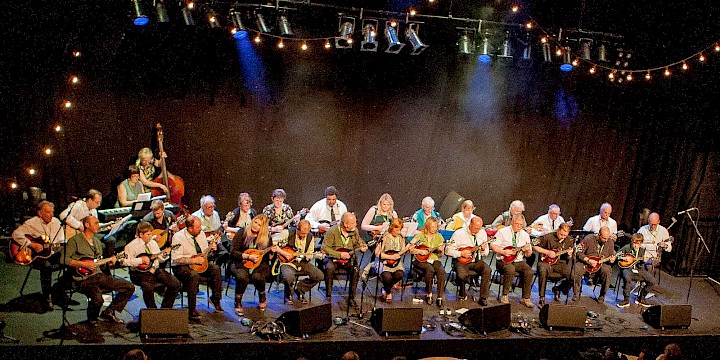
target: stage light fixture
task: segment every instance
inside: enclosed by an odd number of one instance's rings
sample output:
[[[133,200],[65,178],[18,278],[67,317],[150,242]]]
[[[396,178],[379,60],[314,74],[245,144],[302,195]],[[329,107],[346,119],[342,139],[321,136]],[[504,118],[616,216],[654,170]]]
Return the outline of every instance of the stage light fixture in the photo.
[[[233,23],[234,29],[233,37],[237,40],[239,40],[247,37],[248,32],[244,25],[243,26],[240,12],[234,9],[230,10],[231,19]]]
[[[77,76],[74,75],[69,78],[69,83],[73,85],[75,85],[79,84],[80,80],[78,76]]]
[[[550,43],[546,42],[543,42],[541,47],[543,56],[543,60],[547,63],[552,62],[552,56],[551,47]]]
[[[571,62],[571,52],[570,47],[566,46],[565,46],[562,51],[563,57],[563,61],[561,65],[560,66],[560,70],[564,72],[568,72],[572,71],[573,67],[572,63]]]
[[[603,62],[607,62],[607,47],[605,43],[601,43],[598,47],[598,56],[597,60]]]
[[[300,48],[302,48],[300,49],[304,51],[308,50],[308,46],[306,42],[303,42]]]
[[[281,35],[286,36],[292,36],[293,34],[291,27],[286,15],[280,15],[279,18],[278,23]]]
[[[53,153],[54,152],[52,148],[48,146],[43,149],[43,153],[47,156],[51,156]]]
[[[378,47],[377,36],[377,30],[378,24],[377,20],[371,19],[367,19],[363,21],[362,31],[363,39],[361,43],[360,51],[369,51],[376,52]]]
[[[332,46],[331,42],[329,41],[331,40],[327,40],[324,46],[326,49],[330,49]]]
[[[144,12],[142,6],[142,1],[140,0],[132,0],[134,12],[135,14],[135,18],[133,21],[134,25],[139,26],[144,26],[148,24],[149,20],[147,16]]]
[[[352,39],[352,35],[354,31],[354,19],[341,19],[342,22],[339,29],[339,35],[335,39],[335,47],[344,49],[352,47],[353,40]]]
[[[500,58],[507,59],[511,59],[512,57],[512,46],[510,40],[510,35],[509,31],[506,31],[505,34],[500,54],[498,54],[499,59]]]
[[[213,10],[209,10],[211,11],[208,11],[207,16],[208,24],[209,24],[211,28],[217,28],[221,26],[219,20],[217,13],[216,14]]]
[[[428,46],[424,44],[421,40],[418,35],[419,27],[419,23],[412,23],[408,25],[408,28],[405,33],[406,37],[408,41],[412,47],[411,55],[417,55],[424,51]]]
[[[478,61],[482,63],[489,63],[493,60],[491,56],[492,50],[489,37],[487,33],[483,35],[483,37],[481,45],[480,54],[478,57]]]
[[[388,48],[384,51],[387,53],[396,54],[400,52],[406,44],[400,42],[398,38],[396,29],[392,22],[388,21],[385,24],[385,29],[384,31],[385,37],[388,42]]]
[[[37,170],[35,168],[31,167],[27,169],[27,173],[32,176],[36,175],[37,174]]]
[[[580,39],[580,46],[581,58],[584,60],[591,60],[591,46],[592,40],[590,39]]]
[[[193,17],[192,10],[191,12],[192,6],[191,8],[192,3],[188,3],[188,5],[182,8],[181,12],[182,14],[183,20],[186,26],[193,26],[195,25],[195,21]]]
[[[11,181],[10,183],[10,187],[13,191],[14,190],[18,188],[18,183],[15,181]]]
[[[167,13],[166,7],[162,1],[158,1],[155,3],[155,7],[157,18],[158,23],[168,23],[169,21],[169,17]]]
[[[64,108],[69,109],[73,106],[72,102],[70,101],[65,101],[63,104]]]
[[[256,23],[258,30],[262,33],[269,33],[269,29],[266,24],[264,17],[261,13],[256,13]]]
[[[698,58],[698,59],[700,62],[704,62],[706,59],[704,55],[702,54],[700,54]]]
[[[465,33],[459,37],[458,44],[458,49],[459,53],[468,55],[472,53],[472,45],[470,37],[467,33]]]
[[[58,124],[56,124],[53,129],[56,133],[60,133],[64,130],[63,129],[62,125]]]

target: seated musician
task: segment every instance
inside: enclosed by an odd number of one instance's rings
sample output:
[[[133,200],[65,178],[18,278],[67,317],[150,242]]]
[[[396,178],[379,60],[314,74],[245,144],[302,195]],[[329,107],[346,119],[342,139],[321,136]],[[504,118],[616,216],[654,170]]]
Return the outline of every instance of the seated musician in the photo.
[[[130,267],[129,271],[131,283],[141,287],[143,294],[143,300],[147,309],[153,309],[157,308],[155,300],[155,289],[158,284],[162,284],[165,289],[161,306],[163,308],[172,308],[181,286],[180,281],[175,277],[159,266],[161,262],[166,262],[169,256],[169,251],[161,251],[152,234],[153,226],[149,222],[143,221],[137,225],[137,237],[125,246],[124,251],[127,256],[122,262],[124,266]]]
[[[34,259],[22,258],[23,262],[30,261],[33,268],[39,269],[42,293],[46,302],[45,306],[47,311],[52,309],[52,271],[60,270],[59,263],[60,252],[55,252],[53,247],[57,247],[66,240],[61,227],[61,222],[53,216],[54,206],[53,202],[42,201],[38,204],[37,215],[27,220],[12,233],[12,239],[19,250],[18,255],[24,257],[28,248]],[[62,298],[56,298],[56,303],[62,301]],[[50,245],[49,249],[42,243]],[[30,240],[35,238],[35,242]],[[49,257],[40,257],[37,255]]]
[[[469,226],[471,220],[477,216],[473,214],[475,207],[472,201],[468,199],[463,201],[461,205],[461,212],[454,214],[449,222],[447,223],[446,228],[448,230],[457,230]]]
[[[259,310],[265,310],[267,304],[266,287],[266,280],[270,274],[270,259],[274,252],[277,251],[277,246],[273,245],[270,238],[268,230],[268,219],[265,214],[261,214],[254,217],[251,222],[250,226],[245,228],[243,232],[236,235],[233,240],[231,250],[232,270],[236,277],[235,298],[235,311],[237,316],[242,316],[244,312],[242,306],[242,298],[248,284],[252,282],[259,294]],[[255,253],[247,250],[257,250]],[[257,251],[263,251],[258,254]]]
[[[398,218],[397,214],[394,209],[394,202],[390,194],[384,192],[379,199],[377,205],[372,206],[366,213],[363,219],[360,227],[363,232],[363,238],[367,241],[369,241],[376,237],[382,236],[389,224],[392,220]]]
[[[446,247],[446,251],[447,255],[453,257],[453,265],[456,270],[458,287],[459,289],[458,300],[467,300],[467,295],[465,285],[470,275],[469,271],[473,271],[481,277],[480,291],[478,304],[482,306],[488,306],[487,300],[489,292],[491,273],[490,267],[480,258],[489,254],[489,250],[487,242],[487,234],[483,228],[483,221],[481,217],[477,216],[472,218],[468,226],[455,231],[453,234]],[[437,305],[442,306],[442,300]]]
[[[60,261],[65,265],[89,273],[85,275],[79,271],[67,272],[74,282],[78,283],[78,291],[88,297],[87,314],[88,320],[93,322],[100,318],[107,321],[123,323],[114,312],[121,312],[133,294],[135,289],[133,284],[125,280],[102,273],[96,260],[100,259],[103,252],[102,247],[102,242],[94,236],[100,228],[99,220],[94,216],[90,215],[83,219],[84,231],[68,239],[64,252],[60,257]],[[117,292],[111,304],[101,313],[104,300],[102,296],[105,292]],[[117,261],[116,255],[104,260],[112,265]]]
[[[501,303],[509,303],[508,295],[511,289],[517,271],[522,280],[522,298],[519,302],[529,308],[533,308],[534,304],[530,300],[533,277],[532,267],[524,260],[533,253],[529,235],[523,228],[526,223],[524,216],[520,213],[512,216],[512,221],[509,227],[505,227],[497,231],[495,236],[496,240],[489,246],[498,256],[496,263],[497,270],[503,274],[503,281]]]
[[[166,209],[162,200],[153,200],[151,204],[151,212],[145,215],[142,220],[149,223],[155,230],[169,230],[173,232],[179,232],[178,225],[174,223],[175,216],[171,211]]]
[[[432,294],[433,278],[437,278],[437,288],[436,303],[438,307],[442,307],[447,275],[443,265],[439,259],[443,254],[445,248],[444,239],[438,232],[438,220],[434,217],[430,217],[424,220],[424,224],[419,233],[414,236],[411,245],[410,252],[416,256],[412,263],[414,268],[422,275],[426,288],[426,303],[432,306]],[[420,259],[427,259],[422,262]]]
[[[515,200],[510,203],[509,210],[502,213],[495,218],[491,225],[492,228],[497,228],[502,225],[504,227],[511,226],[512,220],[515,215],[521,215],[525,211],[525,207],[522,201],[518,200]],[[527,227],[524,222],[522,228]]]
[[[611,234],[610,230],[607,226],[603,226],[599,230],[597,234],[591,234],[586,236],[582,241],[581,248],[575,255],[577,260],[573,269],[573,301],[578,301],[581,290],[581,280],[586,273],[594,274],[595,280],[603,283],[598,300],[599,303],[604,303],[606,293],[610,285],[611,265],[615,260],[614,240],[611,239]],[[594,269],[590,273],[588,269]]]
[[[380,243],[375,250],[375,254],[380,260],[380,278],[383,284],[383,292],[386,302],[391,303],[393,298],[392,293],[392,286],[404,279],[404,265],[402,259],[404,253],[408,251],[410,246],[400,233],[403,227],[403,220],[395,217],[391,222]]]
[[[539,231],[541,235],[544,235],[557,230],[561,224],[565,223],[564,218],[560,215],[561,211],[560,207],[556,204],[551,204],[548,208],[547,214],[539,216],[536,220],[532,222],[531,227]],[[568,225],[572,226],[572,223],[568,223]]]
[[[564,277],[563,281],[559,286],[553,287],[554,300],[559,302],[559,294],[561,290],[567,294],[572,275],[570,259],[574,252],[574,243],[573,239],[568,237],[570,230],[570,226],[566,223],[560,223],[556,230],[538,238],[538,244],[532,248],[542,255],[542,261],[538,262],[537,266],[539,295],[540,299],[538,303],[538,307],[543,307],[545,303],[545,291],[547,284],[547,278],[552,273],[559,273]],[[559,252],[565,252],[558,257]]]
[[[355,292],[359,279],[358,265],[356,259],[355,252],[359,251],[363,252],[367,251],[368,247],[359,234],[357,227],[357,219],[354,213],[346,212],[340,217],[340,223],[335,225],[329,229],[325,236],[323,250],[328,256],[325,262],[325,269],[326,299],[331,300],[333,283],[337,269],[342,269],[346,271],[350,277],[350,285],[348,293],[350,306],[357,307],[354,297]]]
[[[219,214],[216,209],[216,202],[213,196],[209,195],[203,195],[200,200],[200,204],[201,208],[194,212],[192,215],[196,217],[201,221],[203,231],[207,237],[212,233],[217,232],[221,229],[222,223]]]
[[[257,211],[252,206],[253,201],[248,193],[240,193],[238,197],[238,207],[233,210],[233,217],[228,221],[223,223],[223,228],[230,239],[239,231],[246,228],[257,214]]]
[[[128,166],[129,177],[122,182],[117,187],[118,195],[118,199],[114,207],[126,207],[131,206],[133,202],[137,200],[139,195],[145,193],[146,191],[143,185],[139,180],[140,176],[140,171],[138,167],[134,165]]]
[[[412,217],[412,221],[418,223],[418,229],[423,228],[427,219],[434,218],[439,221],[438,224],[438,228],[440,228],[440,225],[444,225],[444,220],[440,216],[440,215],[435,209],[435,202],[433,198],[428,196],[422,199],[421,208],[414,213]],[[409,236],[414,234],[408,234]]]
[[[652,274],[644,268],[645,254],[646,250],[643,246],[643,234],[636,233],[631,236],[631,243],[624,246],[618,251],[618,257],[621,267],[621,276],[624,282],[623,291],[623,300],[616,305],[621,308],[629,306],[630,302],[629,303],[633,275],[637,275],[642,278],[639,293],[634,303],[647,307],[651,306],[644,300],[654,285],[654,278]],[[622,264],[627,262],[628,265]]]
[[[610,233],[611,239],[615,241],[616,233],[618,232],[617,225],[616,221],[610,217],[612,210],[612,206],[608,203],[603,203],[600,208],[599,214],[591,217],[587,220],[583,227],[583,229],[587,231],[591,231],[597,234],[602,227],[607,227]]]
[[[667,229],[660,224],[660,217],[658,213],[653,212],[648,217],[648,224],[641,227],[638,231],[643,237],[643,247],[645,250],[645,255],[646,265],[650,265],[655,268],[660,262],[662,251],[667,252],[672,251],[672,239]]]
[[[222,279],[219,267],[214,264],[207,264],[207,270],[201,273],[193,269],[190,265],[205,265],[208,253],[217,249],[216,237],[212,237],[210,242],[202,230],[201,220],[192,214],[185,219],[185,228],[173,235],[172,242],[173,247],[180,244],[179,248],[174,249],[171,254],[172,258],[173,273],[182,283],[185,290],[188,294],[188,300],[189,318],[195,320],[200,319],[200,315],[196,308],[196,299],[199,288],[200,277],[206,278],[212,293],[211,300],[216,312],[223,312],[220,302],[222,295]]]
[[[149,192],[151,188],[157,188],[166,194],[170,193],[166,186],[161,183],[153,181],[156,176],[157,168],[161,166],[160,160],[154,158],[152,150],[146,147],[141,149],[138,154],[138,157],[135,164],[140,170],[139,179],[143,185],[146,192]],[[164,152],[161,157],[165,158],[167,157]],[[168,176],[172,176],[171,175],[168,171]]]
[[[325,278],[322,271],[317,268],[312,260],[323,256],[320,252],[316,256],[314,238],[311,233],[311,228],[310,223],[306,220],[301,220],[297,228],[289,232],[287,246],[295,250],[295,259],[289,263],[281,263],[280,268],[285,286],[284,290],[285,304],[293,304],[292,293],[294,292],[299,302],[305,304],[309,302],[304,295]],[[297,287],[295,283],[297,276],[306,275],[308,276],[297,282]],[[290,255],[284,252],[284,247],[277,253],[284,256]]]
[[[346,205],[338,199],[338,190],[333,186],[329,186],[324,190],[325,197],[314,204],[310,209],[305,219],[309,221],[311,224],[312,229],[316,229],[322,233],[326,233],[330,227],[336,224],[347,211]]]
[[[90,189],[84,199],[79,200],[71,204],[60,214],[60,218],[65,220],[67,225],[65,233],[67,239],[78,233],[82,233],[84,229],[82,220],[87,216],[91,215],[97,218],[98,216],[97,208],[101,205],[102,199],[102,193],[94,189]],[[114,236],[108,236],[99,231],[95,236],[103,242],[106,248],[104,256],[109,257],[115,253],[116,239]],[[100,223],[101,228],[105,227],[108,223]],[[68,230],[69,227],[74,230]]]
[[[283,203],[287,197],[286,192],[282,189],[275,189],[271,196],[272,203],[263,208],[262,213],[266,215],[269,220],[270,232],[273,244],[276,244],[287,239],[288,235],[288,228],[292,222],[294,215],[293,211],[290,205]]]

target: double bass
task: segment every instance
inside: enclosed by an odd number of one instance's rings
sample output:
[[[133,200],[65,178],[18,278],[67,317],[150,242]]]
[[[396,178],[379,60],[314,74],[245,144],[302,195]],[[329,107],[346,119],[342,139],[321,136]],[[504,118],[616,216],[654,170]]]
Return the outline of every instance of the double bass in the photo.
[[[161,124],[159,122],[156,126],[157,132],[157,137],[160,155],[161,174],[151,181],[158,183],[162,183],[169,189],[168,200],[170,202],[178,205],[183,209],[182,198],[185,193],[184,189],[185,185],[183,180],[179,176],[170,174],[168,177],[164,153],[163,140],[163,132]],[[153,197],[164,195],[161,189],[155,188],[151,188],[151,192]]]

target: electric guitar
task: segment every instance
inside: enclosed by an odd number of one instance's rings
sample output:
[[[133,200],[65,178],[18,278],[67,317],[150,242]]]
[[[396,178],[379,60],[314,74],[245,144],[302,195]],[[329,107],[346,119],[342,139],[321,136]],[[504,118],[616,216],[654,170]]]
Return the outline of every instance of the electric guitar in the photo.
[[[121,260],[127,258],[127,256],[124,252],[120,252],[109,258],[100,259],[96,259],[91,257],[84,257],[78,260],[82,265],[76,269],[76,273],[81,276],[85,277],[90,275],[99,271],[99,267],[107,263],[114,261]],[[91,263],[94,263],[96,266],[95,270],[90,270],[89,267]]]
[[[37,258],[48,258],[55,252],[60,251],[61,243],[53,244],[49,236],[43,235],[35,238],[28,234],[24,235],[28,241],[34,243],[39,244],[43,246],[43,251],[37,252],[28,245],[21,246],[12,239],[10,239],[9,249],[10,255],[17,264],[23,265],[27,265]]]
[[[136,257],[144,260],[146,259],[150,260],[148,264],[143,263],[137,266],[136,269],[137,271],[144,272],[152,271],[152,267],[154,260],[161,256],[159,255],[167,256],[172,251],[177,249],[182,245],[178,244],[169,247],[164,249],[158,254],[153,254],[141,253]]]
[[[211,248],[211,244],[219,242],[220,237],[219,234],[214,234],[207,238],[208,245],[204,251],[200,254],[193,255],[192,258],[193,259],[200,257],[203,259],[203,263],[199,264],[189,264],[190,268],[194,270],[200,274],[204,273],[208,268],[209,263],[208,262],[208,255]]]
[[[185,215],[181,215],[176,221],[169,225],[167,229],[164,230],[160,229],[155,229],[150,232],[154,237],[157,243],[160,248],[164,247],[167,241],[170,228],[181,223],[185,221]]]
[[[615,254],[605,257],[594,256],[590,256],[587,258],[593,260],[597,261],[597,263],[594,267],[590,265],[589,264],[585,266],[586,271],[590,273],[595,273],[600,269],[602,264],[610,261],[610,262],[617,258],[619,254],[615,252]]]

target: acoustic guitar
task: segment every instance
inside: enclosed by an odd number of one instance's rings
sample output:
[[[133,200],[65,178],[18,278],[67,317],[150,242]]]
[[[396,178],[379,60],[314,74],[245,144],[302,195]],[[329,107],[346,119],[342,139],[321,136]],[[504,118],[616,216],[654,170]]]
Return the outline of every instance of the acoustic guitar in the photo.
[[[207,238],[208,245],[204,251],[200,254],[193,255],[192,258],[194,259],[200,257],[203,259],[203,263],[199,264],[189,264],[190,268],[194,270],[200,274],[204,273],[208,268],[209,265],[208,260],[208,256],[211,248],[211,244],[219,242],[220,237],[218,234],[214,234]]]
[[[27,234],[25,236],[27,240],[33,243],[39,244],[43,246],[43,251],[37,252],[27,245],[21,246],[12,239],[10,239],[9,249],[10,255],[15,262],[16,263],[22,265],[27,265],[38,258],[48,258],[55,252],[60,251],[61,243],[53,244],[49,236],[43,235],[39,237],[33,237]]]
[[[147,264],[142,263],[136,267],[136,271],[145,272],[151,271],[154,260],[161,256],[159,255],[167,256],[172,251],[177,249],[182,245],[177,244],[162,250],[160,254],[155,254],[141,253],[136,257],[144,260],[148,259],[149,263]]]

